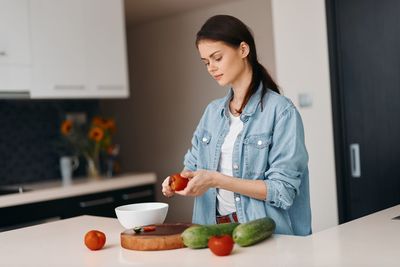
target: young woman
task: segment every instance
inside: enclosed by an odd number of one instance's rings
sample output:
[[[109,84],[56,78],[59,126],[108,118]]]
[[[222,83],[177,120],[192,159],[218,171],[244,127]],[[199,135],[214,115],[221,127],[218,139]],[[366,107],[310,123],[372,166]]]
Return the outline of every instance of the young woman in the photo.
[[[192,146],[185,156],[184,163],[185,167],[181,174],[190,180],[185,190],[173,192],[169,186],[169,176],[164,181],[162,187],[163,194],[169,198],[175,194],[195,197],[193,216],[193,222],[199,224],[211,224],[234,221],[244,222],[268,216],[276,222],[276,233],[281,234],[307,235],[311,233],[311,215],[309,197],[308,156],[304,141],[304,132],[301,117],[290,100],[280,95],[278,87],[266,70],[258,61],[254,39],[248,27],[237,18],[226,15],[217,15],[208,19],[197,34],[196,44],[201,58],[211,76],[222,86],[229,85],[231,88],[225,97],[215,100],[208,105],[193,135]]]

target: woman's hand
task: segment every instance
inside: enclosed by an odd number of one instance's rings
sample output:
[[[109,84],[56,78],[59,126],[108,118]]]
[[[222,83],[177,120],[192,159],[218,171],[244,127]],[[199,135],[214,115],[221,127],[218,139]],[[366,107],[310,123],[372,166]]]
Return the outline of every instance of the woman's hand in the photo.
[[[176,194],[187,196],[199,196],[205,193],[210,188],[217,188],[224,189],[264,201],[267,199],[267,186],[263,180],[259,180],[245,179],[227,176],[215,171],[201,170],[195,171],[182,171],[181,176],[190,179],[185,189],[181,191],[173,191],[169,185],[169,175],[162,184],[162,192],[167,197],[171,197]]]
[[[185,196],[199,196],[205,193],[209,188],[214,187],[215,187],[218,174],[218,172],[205,170],[198,170],[193,172],[191,171],[183,171],[180,175],[189,179],[189,181],[187,186],[184,190],[174,192],[177,194]]]
[[[167,179],[166,177],[162,184],[162,192],[164,195],[164,196],[168,197],[172,197],[175,193],[171,188],[169,184],[170,175],[169,177],[168,175]]]

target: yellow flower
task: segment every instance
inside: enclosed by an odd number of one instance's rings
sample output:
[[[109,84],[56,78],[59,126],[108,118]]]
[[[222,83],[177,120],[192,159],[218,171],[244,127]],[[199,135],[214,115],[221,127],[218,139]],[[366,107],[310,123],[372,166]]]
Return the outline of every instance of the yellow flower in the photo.
[[[66,136],[66,135],[70,134],[70,133],[72,129],[72,121],[70,120],[67,120],[63,121],[63,122],[61,126],[61,133]]]
[[[109,130],[114,133],[116,129],[115,121],[111,119],[107,120],[106,119],[105,125],[105,129]]]
[[[93,125],[101,128],[105,130],[109,130],[114,133],[116,128],[115,121],[111,119],[107,119],[96,116],[92,119],[92,123]]]
[[[86,125],[77,123],[72,120],[64,120],[60,126],[60,131],[62,136],[68,145],[73,151],[73,153],[77,153],[82,155],[89,156],[98,157],[99,154],[103,152],[107,154],[107,148],[112,145],[112,140],[114,132],[116,127],[114,119],[105,119],[99,116],[95,116],[92,120],[90,125],[86,126]]]
[[[103,118],[99,117],[98,118],[97,116],[92,119],[92,124],[95,126],[97,126],[104,129],[106,128],[107,120]]]
[[[102,128],[98,127],[92,127],[94,128],[90,129],[89,136],[89,138],[96,141],[96,142],[100,142],[103,138],[104,136],[104,132]]]

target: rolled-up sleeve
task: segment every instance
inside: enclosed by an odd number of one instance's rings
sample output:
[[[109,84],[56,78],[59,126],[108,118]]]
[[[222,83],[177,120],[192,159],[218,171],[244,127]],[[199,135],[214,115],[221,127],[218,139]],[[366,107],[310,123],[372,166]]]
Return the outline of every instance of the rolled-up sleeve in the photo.
[[[299,192],[302,174],[306,168],[308,163],[308,154],[305,146],[304,135],[304,129],[300,115],[294,106],[289,106],[278,118],[274,130],[268,161],[269,168],[265,173],[265,181],[267,189],[267,196],[266,200],[270,205],[284,209],[290,208],[296,196]]]

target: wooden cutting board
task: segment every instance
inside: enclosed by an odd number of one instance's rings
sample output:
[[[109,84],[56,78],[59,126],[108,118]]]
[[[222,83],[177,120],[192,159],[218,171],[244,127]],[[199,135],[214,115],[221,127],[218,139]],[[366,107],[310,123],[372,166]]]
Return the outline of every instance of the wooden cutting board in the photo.
[[[125,249],[146,251],[151,250],[165,250],[183,248],[184,246],[181,236],[181,233],[186,229],[193,225],[186,223],[176,223],[172,224],[157,224],[155,231],[135,233],[135,231],[131,230],[127,230],[121,233],[121,246]]]

